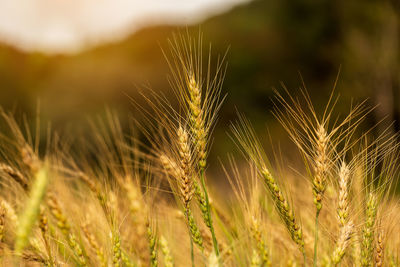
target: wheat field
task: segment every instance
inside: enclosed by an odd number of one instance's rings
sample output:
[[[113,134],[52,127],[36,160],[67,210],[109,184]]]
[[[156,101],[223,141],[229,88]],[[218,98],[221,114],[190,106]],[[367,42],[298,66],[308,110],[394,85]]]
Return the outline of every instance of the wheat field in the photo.
[[[90,141],[80,147],[81,151],[71,150],[69,143],[45,128],[46,142],[40,144],[40,126],[32,132],[26,122],[18,123],[11,112],[1,110],[0,173],[1,184],[0,203],[0,260],[3,266],[298,266],[399,266],[400,240],[400,211],[396,189],[399,176],[399,137],[388,130],[373,140],[369,130],[363,132],[360,126],[373,109],[362,103],[350,107],[347,115],[333,116],[337,99],[334,93],[326,102],[325,112],[318,115],[306,90],[301,91],[301,97],[294,97],[285,89],[276,92],[273,113],[296,147],[303,164],[295,168],[279,162],[277,153],[270,154],[251,124],[251,120],[239,111],[227,137],[232,139],[241,153],[226,152],[229,159],[220,164],[223,177],[214,177],[208,169],[208,157],[219,110],[227,96],[222,85],[226,72],[225,56],[203,62],[203,39],[178,34],[170,40],[170,50],[164,51],[170,67],[170,84],[178,105],[171,104],[168,98],[151,89],[142,90],[142,101],[131,99],[136,112],[132,116],[132,132],[125,132],[114,111],[106,110],[106,119],[90,119]],[[218,185],[220,178],[228,182],[229,189]],[[280,151],[284,159],[294,151]]]

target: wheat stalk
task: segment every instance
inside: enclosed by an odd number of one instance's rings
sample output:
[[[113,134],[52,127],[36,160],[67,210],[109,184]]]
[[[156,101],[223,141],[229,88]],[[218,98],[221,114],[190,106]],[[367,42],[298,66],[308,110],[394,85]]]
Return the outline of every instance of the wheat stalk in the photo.
[[[4,163],[0,163],[0,171],[5,173],[15,180],[24,190],[28,190],[29,188],[28,182],[27,180],[21,172]]]
[[[23,212],[20,217],[17,229],[17,238],[15,244],[15,252],[17,255],[21,255],[24,249],[27,244],[35,223],[39,216],[40,210],[40,206],[44,198],[46,191],[47,185],[49,180],[48,171],[47,167],[45,165],[37,171],[32,187],[29,193],[29,197],[26,203],[25,208]]]

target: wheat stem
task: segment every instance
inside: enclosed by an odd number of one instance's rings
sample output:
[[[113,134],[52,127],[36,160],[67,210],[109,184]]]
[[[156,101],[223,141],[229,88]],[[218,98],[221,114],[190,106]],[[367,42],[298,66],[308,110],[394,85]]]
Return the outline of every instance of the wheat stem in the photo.
[[[15,253],[20,256],[28,242],[29,237],[31,233],[35,223],[39,215],[41,203],[45,195],[46,190],[49,178],[48,173],[47,167],[42,167],[37,171],[34,182],[31,189],[29,198],[27,202],[24,210],[19,221],[17,232],[17,237],[15,245]]]

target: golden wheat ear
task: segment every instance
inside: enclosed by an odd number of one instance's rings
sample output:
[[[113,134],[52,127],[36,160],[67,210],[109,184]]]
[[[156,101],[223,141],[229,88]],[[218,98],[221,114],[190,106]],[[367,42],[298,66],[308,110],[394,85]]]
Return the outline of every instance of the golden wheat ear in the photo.
[[[106,267],[107,265],[107,259],[106,259],[104,254],[104,250],[101,246],[96,239],[94,235],[90,230],[90,224],[88,220],[86,220],[81,226],[82,231],[86,239],[89,244],[91,249],[95,252],[97,258],[98,264],[102,267]]]
[[[284,194],[280,186],[272,174],[271,170],[267,167],[268,161],[267,157],[258,138],[257,137],[254,130],[248,121],[243,116],[239,116],[239,123],[230,126],[233,133],[233,138],[248,160],[254,164],[257,168],[259,177],[262,178],[264,183],[270,194],[270,196],[274,203],[277,211],[280,217],[287,229],[292,239],[297,245],[302,254],[305,255],[304,243],[302,230],[294,211]]]
[[[333,98],[333,91],[327,103],[322,116],[318,116],[310,98],[306,91],[301,91],[303,98],[295,98],[289,94],[285,87],[287,98],[277,92],[274,110],[274,115],[287,132],[294,143],[298,148],[303,158],[312,183],[313,199],[316,210],[315,214],[314,245],[314,267],[318,264],[317,260],[318,242],[319,216],[323,205],[323,201],[327,185],[333,181],[334,171],[338,161],[354,144],[349,141],[354,134],[358,126],[362,121],[371,109],[367,109],[363,103],[357,105],[349,111],[349,114],[343,118],[333,118],[335,105],[339,98]],[[338,148],[345,147],[342,151]]]
[[[350,242],[351,236],[354,230],[354,225],[350,220],[347,224],[343,225],[340,229],[340,233],[338,239],[336,243],[335,248],[332,254],[332,261],[335,266],[336,266],[340,263],[342,259],[345,254],[346,250],[348,247]]]
[[[180,107],[183,111],[183,120],[188,122],[188,128],[190,137],[190,141],[193,146],[193,164],[192,168],[199,179],[199,184],[195,183],[195,190],[203,217],[204,222],[208,227],[212,237],[215,255],[219,258],[219,249],[215,230],[212,218],[212,209],[210,204],[209,195],[205,180],[205,172],[207,164],[207,158],[210,145],[211,134],[216,122],[218,112],[224,99],[221,95],[221,91],[226,69],[224,62],[225,55],[217,60],[215,66],[211,66],[211,48],[208,55],[207,65],[203,66],[203,41],[201,33],[197,38],[192,39],[189,35],[180,34],[174,35],[170,42],[170,52],[171,57],[166,56],[171,72],[170,83],[179,101]]]
[[[174,262],[169,246],[167,239],[163,236],[160,236],[160,244],[162,253],[164,258],[163,257],[164,265],[166,267],[172,267],[174,266]]]
[[[216,121],[218,112],[224,99],[221,95],[221,91],[226,70],[226,64],[224,64],[225,54],[222,59],[218,58],[214,68],[211,63],[211,48],[208,55],[208,64],[203,67],[203,39],[201,34],[196,38],[191,38],[189,34],[180,33],[174,35],[170,42],[170,54],[164,53],[171,71],[170,83],[179,101],[180,106],[184,112],[184,116],[190,124],[190,129],[196,153],[198,169],[205,169],[211,134]]]
[[[338,100],[333,98],[333,92],[327,103],[322,116],[318,116],[310,98],[306,91],[302,91],[303,99],[302,103],[299,98],[292,97],[285,88],[287,93],[286,97],[276,91],[276,100],[273,114],[281,124],[301,153],[306,161],[306,165],[311,167],[310,174],[314,196],[314,201],[318,213],[322,206],[322,201],[326,187],[332,178],[333,172],[337,161],[355,144],[349,141],[362,121],[372,109],[366,108],[364,102],[354,106],[344,118],[333,118],[335,105]],[[338,149],[339,145],[346,147],[341,151]]]

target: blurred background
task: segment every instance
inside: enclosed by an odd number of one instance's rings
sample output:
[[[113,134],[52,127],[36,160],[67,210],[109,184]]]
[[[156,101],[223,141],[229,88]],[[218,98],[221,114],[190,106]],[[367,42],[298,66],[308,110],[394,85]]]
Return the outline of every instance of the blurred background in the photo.
[[[336,109],[339,114],[347,112],[351,104],[366,99],[371,106],[379,105],[368,119],[368,124],[373,125],[385,118],[389,121],[375,130],[377,135],[385,126],[394,131],[400,130],[399,49],[399,2],[380,0],[354,1],[268,0],[220,0],[216,1],[198,0],[184,1],[180,0],[116,1],[59,1],[37,0],[28,5],[19,1],[4,0],[0,4],[0,105],[5,109],[34,118],[37,102],[40,98],[42,117],[51,121],[56,131],[67,133],[71,136],[78,135],[78,129],[88,116],[103,114],[106,107],[110,107],[120,113],[123,121],[132,111],[131,100],[126,96],[136,97],[139,88],[150,86],[156,91],[166,91],[170,89],[167,81],[168,67],[161,49],[168,49],[168,38],[182,26],[197,35],[200,28],[204,35],[204,44],[212,43],[212,53],[215,58],[229,49],[226,59],[228,66],[223,91],[228,96],[222,108],[215,134],[212,155],[220,155],[230,151],[233,146],[226,135],[230,121],[236,120],[236,109],[243,113],[254,123],[260,134],[267,133],[267,127],[275,142],[287,142],[270,111],[272,107],[273,89],[282,90],[282,82],[293,95],[298,95],[303,80],[318,110],[323,110],[331,93],[336,78],[339,74],[336,92],[341,97]]]

